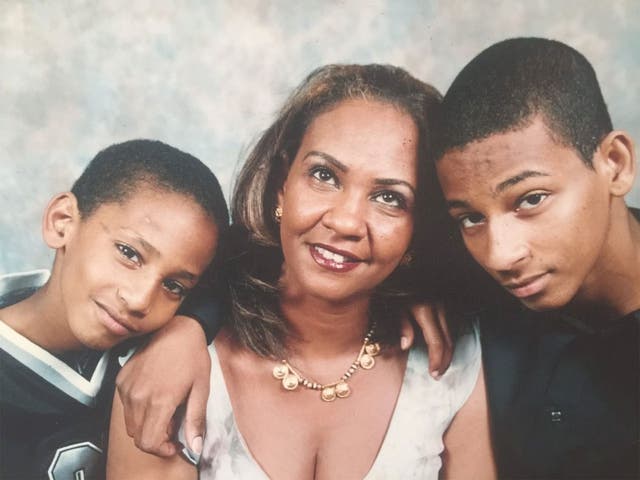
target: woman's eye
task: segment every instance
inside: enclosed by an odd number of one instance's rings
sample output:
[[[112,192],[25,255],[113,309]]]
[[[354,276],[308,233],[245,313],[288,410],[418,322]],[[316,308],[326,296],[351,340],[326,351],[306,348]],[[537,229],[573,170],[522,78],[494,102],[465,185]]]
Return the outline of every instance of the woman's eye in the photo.
[[[140,257],[136,250],[124,244],[119,244],[119,242],[116,246],[122,256],[131,261],[138,264],[140,263]]]
[[[186,289],[183,285],[176,281],[172,280],[168,280],[164,282],[164,288],[171,293],[180,297],[186,296]]]
[[[478,225],[482,223],[483,219],[482,215],[478,214],[468,214],[458,218],[459,225],[462,229],[466,229],[471,228]]]
[[[519,201],[517,208],[527,210],[532,209],[536,207],[542,203],[549,195],[545,193],[533,193],[528,195],[527,195]]]
[[[337,185],[337,180],[334,174],[330,169],[323,167],[316,167],[311,172],[311,176],[322,183],[326,183],[332,185]]]
[[[397,208],[406,208],[406,201],[403,195],[396,192],[390,191],[383,191],[373,196],[374,200],[385,205]]]

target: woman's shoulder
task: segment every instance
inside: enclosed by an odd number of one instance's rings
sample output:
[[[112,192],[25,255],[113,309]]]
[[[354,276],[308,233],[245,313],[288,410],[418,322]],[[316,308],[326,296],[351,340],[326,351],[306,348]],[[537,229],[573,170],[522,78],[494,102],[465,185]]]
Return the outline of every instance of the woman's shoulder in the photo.
[[[481,349],[478,325],[472,321],[456,336],[453,358],[447,371],[437,380],[432,378],[429,374],[429,364],[427,347],[422,344],[417,345],[411,350],[407,367],[407,376],[410,384],[424,384],[428,387],[438,390],[440,395],[447,399],[456,411],[462,406],[470,394],[477,380],[481,364]]]

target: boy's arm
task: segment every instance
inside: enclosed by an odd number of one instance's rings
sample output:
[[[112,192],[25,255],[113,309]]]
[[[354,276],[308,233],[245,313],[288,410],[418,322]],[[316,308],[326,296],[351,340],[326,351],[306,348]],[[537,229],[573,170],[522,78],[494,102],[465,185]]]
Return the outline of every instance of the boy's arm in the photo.
[[[113,398],[112,412],[109,435],[109,442],[107,454],[107,480],[133,479],[142,480],[146,479],[155,480],[160,478],[170,480],[197,479],[197,468],[179,454],[169,458],[162,458],[142,452],[134,445],[133,441],[127,434],[125,427],[123,406],[117,394]]]
[[[162,456],[171,456],[177,451],[171,440],[174,433],[170,423],[178,406],[186,401],[184,432],[189,448],[199,454],[201,450],[206,404],[209,392],[210,359],[207,349],[208,341],[213,337],[222,321],[221,302],[214,300],[209,290],[201,289],[194,292],[175,318],[151,337],[148,343],[131,358],[119,373],[116,383],[123,406],[127,434],[134,439],[136,445],[146,452]],[[197,317],[200,323],[185,315]]]

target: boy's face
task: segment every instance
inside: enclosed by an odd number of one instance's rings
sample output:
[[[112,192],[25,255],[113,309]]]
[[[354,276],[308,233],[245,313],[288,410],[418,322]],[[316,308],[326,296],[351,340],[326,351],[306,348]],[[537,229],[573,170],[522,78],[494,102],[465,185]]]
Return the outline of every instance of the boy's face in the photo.
[[[101,350],[107,349],[127,338],[144,334],[160,328],[172,318],[186,292],[195,285],[201,275],[213,258],[217,242],[217,228],[201,207],[188,196],[168,191],[158,191],[142,186],[123,203],[103,204],[86,219],[76,221],[71,235],[63,248],[60,272],[61,295],[70,333],[84,346]]]
[[[595,171],[586,166],[579,155],[571,148],[558,143],[550,136],[543,119],[537,118],[530,125],[519,130],[497,134],[446,153],[437,165],[438,174],[451,215],[458,223],[466,246],[474,258],[505,288],[531,309],[540,310],[560,308],[576,298],[598,279],[610,221],[610,195],[606,176],[594,157]]]

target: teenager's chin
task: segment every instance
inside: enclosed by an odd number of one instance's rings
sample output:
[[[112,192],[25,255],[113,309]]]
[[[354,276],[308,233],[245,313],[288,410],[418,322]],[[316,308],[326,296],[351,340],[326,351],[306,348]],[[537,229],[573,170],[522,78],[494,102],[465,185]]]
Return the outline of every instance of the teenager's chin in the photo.
[[[541,294],[527,298],[523,298],[519,299],[522,304],[529,309],[536,312],[543,312],[560,309],[568,303],[558,296],[552,296]]]

